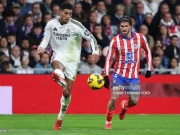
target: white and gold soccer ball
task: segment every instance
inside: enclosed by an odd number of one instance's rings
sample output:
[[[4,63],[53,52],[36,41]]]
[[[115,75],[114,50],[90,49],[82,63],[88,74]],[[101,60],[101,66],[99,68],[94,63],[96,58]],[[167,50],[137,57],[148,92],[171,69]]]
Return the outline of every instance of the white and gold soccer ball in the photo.
[[[88,78],[87,82],[89,87],[93,89],[93,90],[97,90],[102,88],[103,87],[105,82],[104,83],[104,79],[103,76],[97,73],[92,73],[94,74],[91,74]]]

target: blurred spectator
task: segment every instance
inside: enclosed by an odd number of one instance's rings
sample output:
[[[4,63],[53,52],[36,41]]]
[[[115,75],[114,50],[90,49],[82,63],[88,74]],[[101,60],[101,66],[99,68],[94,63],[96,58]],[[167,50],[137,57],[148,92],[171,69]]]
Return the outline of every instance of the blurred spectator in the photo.
[[[20,50],[19,46],[14,46],[11,50],[10,61],[11,65],[16,68],[21,65],[20,58]]]
[[[159,7],[158,3],[154,2],[156,1],[150,0],[142,0],[142,2],[144,6],[144,14],[148,13],[152,13],[153,16],[157,13],[158,9],[158,5]]]
[[[17,68],[16,69],[17,72],[15,73],[20,74],[33,74],[34,73],[33,69],[29,67],[29,57],[27,55],[23,55],[20,60],[21,62],[21,66],[20,66]]]
[[[96,40],[97,40],[97,44],[98,44],[103,48],[109,45],[109,41],[108,37],[104,34],[102,27],[102,25],[98,24],[97,23],[94,27],[94,33],[93,34]]]
[[[27,38],[23,38],[25,39],[22,39],[21,48],[22,53],[21,51],[22,56],[23,55],[25,55],[29,56],[30,55],[29,52],[30,54],[29,50],[30,52],[30,47],[29,40]]]
[[[161,60],[161,65],[163,65],[163,67],[168,68],[168,61],[165,55],[164,56],[164,51],[162,46],[156,46],[154,50],[154,53],[158,54],[160,56]]]
[[[6,55],[5,54],[0,48],[0,58],[2,55]]]
[[[52,19],[52,15],[51,14],[47,12],[48,13],[46,13],[43,15],[43,19],[41,23],[41,24],[44,29],[48,21]]]
[[[134,16],[129,17],[131,18],[132,22],[132,26],[131,31],[133,32],[137,32],[136,28],[135,27],[136,21]],[[118,26],[119,26],[119,25],[118,24]]]
[[[14,46],[18,45],[16,43],[16,37],[15,33],[9,33],[7,36],[8,44],[10,45],[8,45],[11,50]]]
[[[151,50],[154,46],[154,41],[153,37],[148,34],[148,29],[146,25],[141,25],[139,28],[139,32],[143,34],[146,38],[150,48]]]
[[[86,22],[87,18],[86,14],[83,12],[81,3],[75,3],[74,6],[74,12],[73,10],[72,18],[76,20],[81,22],[82,23]]]
[[[32,14],[33,18],[33,22],[36,23],[41,23],[42,19],[42,13],[40,9],[40,3],[36,2],[32,4],[32,10],[28,12],[30,13],[28,14]]]
[[[89,13],[92,6],[92,0],[82,0],[84,1],[80,1],[83,9],[83,12],[84,10],[87,15]]]
[[[106,5],[105,7],[105,2],[101,0],[99,1],[98,1],[95,12],[97,13],[97,18],[96,22],[99,24],[100,24],[102,17],[107,14]]]
[[[168,28],[164,25],[160,25],[162,26],[159,26],[159,30],[160,28],[159,33],[156,39],[156,40],[160,40],[163,46],[163,50],[164,49],[168,46],[170,45],[170,40]]]
[[[105,32],[105,35],[108,37],[109,41],[111,40],[113,36],[117,35],[118,31],[118,27],[114,25],[111,24],[111,17],[108,15],[104,15],[102,19],[101,24],[102,25]]]
[[[169,5],[170,12],[171,14],[175,14],[175,10],[174,10],[176,6],[176,5],[180,4],[180,1],[178,0],[165,0],[161,2],[163,3],[167,3],[168,7]]]
[[[146,57],[144,49],[140,49],[140,69],[145,69],[146,65]]]
[[[173,57],[169,62],[169,69],[174,69],[174,71],[171,71],[168,73],[173,74],[180,74],[179,60],[177,58]]]
[[[29,54],[30,60],[29,66],[33,68],[34,68],[36,64],[40,61],[40,57],[37,53],[37,50],[38,46],[34,45],[33,45],[30,50],[30,56]]]
[[[123,0],[123,3],[125,7],[125,15],[130,16],[132,16],[133,15],[135,11],[134,4],[133,5],[132,0]]]
[[[97,65],[101,68],[103,69],[105,64],[105,57],[102,52],[103,51],[101,46],[98,45],[99,53],[99,59],[96,64]]]
[[[92,53],[91,43],[89,41],[85,40],[82,47],[81,54],[81,60],[85,62],[88,54],[91,53]]]
[[[16,33],[18,29],[16,25],[15,27],[15,20],[14,22],[15,17],[15,13],[11,10],[6,10],[8,11],[5,11],[3,15],[4,15],[5,19],[6,20],[1,20],[0,23],[0,35],[4,35],[5,36],[9,33],[11,32]]]
[[[8,61],[9,63],[10,60],[8,56],[6,55],[1,55],[0,58],[0,64],[6,61]]]
[[[160,21],[160,25],[164,25],[168,28],[169,34],[170,36],[174,35],[178,35],[176,36],[180,37],[179,33],[178,26],[175,25],[177,24],[175,24],[173,19],[172,18],[171,14],[167,12],[168,13],[165,13]]]
[[[0,3],[0,20],[4,19],[3,18],[3,15],[4,7],[1,1]]]
[[[114,14],[116,7],[116,5],[111,1],[113,0],[103,0],[105,1],[105,5],[108,12],[108,14],[112,16]]]
[[[30,11],[31,11],[31,3],[27,3],[27,0],[19,0],[20,10],[20,15],[22,16],[26,14]]]
[[[178,47],[177,48],[178,43],[178,39],[179,40],[177,36],[175,35],[174,35],[170,37],[170,44],[167,48],[166,46],[165,55],[165,56],[170,59],[172,59],[174,57],[180,59],[180,51]]]
[[[180,5],[176,5],[175,10],[175,14],[173,14],[173,19],[176,25],[179,25],[180,23],[180,19],[178,19],[178,17],[180,14]]]
[[[13,74],[10,63],[7,61],[5,61],[1,63],[0,68],[0,74]]]
[[[41,9],[43,16],[45,13],[49,13],[52,14],[51,8],[52,6],[52,1],[54,0],[43,0],[43,2],[41,4]]]
[[[94,31],[94,25],[96,24],[97,18],[97,13],[95,11],[91,11],[88,16],[88,20],[84,25],[92,34]]]
[[[160,70],[164,70],[164,68],[161,64],[161,59],[159,54],[153,54],[152,57],[152,65],[153,69],[152,74],[162,74],[165,72],[163,71],[153,71],[157,69]]]
[[[21,43],[21,41],[24,37],[30,33],[33,27],[33,16],[30,14],[26,14],[24,18],[24,25],[23,23],[22,27],[20,27],[17,33],[18,38],[17,39],[18,43]]]
[[[41,2],[44,0],[27,0],[28,3]]]
[[[155,43],[155,47],[162,47],[164,51],[164,49],[162,43],[160,40],[156,40]]]
[[[15,14],[15,18],[14,16],[15,21],[15,25],[18,27],[22,26],[23,24],[23,16],[20,15],[20,5],[18,3],[14,3],[16,4],[13,4],[12,9]]]
[[[79,73],[82,74],[88,74],[97,73],[101,74],[102,72],[101,73],[101,68],[97,65],[95,64],[93,59],[94,59],[92,54],[91,53],[87,55],[87,62],[82,64],[80,68],[79,69]]]
[[[121,19],[123,17],[125,12],[124,13],[125,7],[122,5],[117,5],[116,8],[116,10],[112,17],[112,24],[118,26],[119,24],[120,17]]]
[[[139,1],[136,5],[136,11],[134,15],[133,15],[135,18],[135,22],[136,20],[135,26],[136,30],[139,30],[140,25],[142,25],[144,21],[145,17],[145,14],[143,13],[144,9],[144,5],[140,2]]]
[[[51,69],[51,66],[49,62],[50,58],[49,59],[49,54],[45,52],[40,56],[40,62],[37,63],[34,68],[39,69],[44,69],[42,70],[37,70],[33,72],[36,74],[47,74],[52,72],[49,70],[45,70],[47,69]]]
[[[53,18],[59,16],[60,11],[60,7],[57,5],[53,5],[52,8],[52,16]]]
[[[143,24],[147,26],[148,30],[148,34],[151,35],[150,31],[151,33],[151,25],[153,17],[151,13],[147,13],[146,12],[145,17]]]
[[[32,30],[26,37],[30,42],[30,46],[35,45],[39,45],[41,41],[42,37],[43,39],[43,34],[42,27],[40,23],[35,23],[32,29]]]
[[[8,42],[6,38],[4,37],[3,36],[0,40],[0,49],[6,56],[10,56],[10,48],[8,46]]]
[[[162,17],[165,13],[169,12],[169,8],[167,4],[165,3],[161,3],[159,6],[158,12],[157,12],[153,18],[151,28],[151,32],[150,30],[151,35],[155,38],[157,35],[159,30],[158,26],[159,28],[160,21]]]

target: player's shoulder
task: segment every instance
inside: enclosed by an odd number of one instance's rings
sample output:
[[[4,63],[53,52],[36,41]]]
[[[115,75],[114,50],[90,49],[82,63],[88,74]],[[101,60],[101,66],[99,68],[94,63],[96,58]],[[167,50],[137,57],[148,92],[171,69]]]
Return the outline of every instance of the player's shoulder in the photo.
[[[84,29],[84,26],[81,24],[82,23],[72,18],[70,19],[70,23],[76,27],[78,27],[82,29]]]
[[[51,19],[46,23],[51,24],[55,22],[58,22],[59,21],[59,17],[56,17]]]
[[[141,38],[145,37],[144,36],[142,33],[134,32],[135,35],[140,37]]]

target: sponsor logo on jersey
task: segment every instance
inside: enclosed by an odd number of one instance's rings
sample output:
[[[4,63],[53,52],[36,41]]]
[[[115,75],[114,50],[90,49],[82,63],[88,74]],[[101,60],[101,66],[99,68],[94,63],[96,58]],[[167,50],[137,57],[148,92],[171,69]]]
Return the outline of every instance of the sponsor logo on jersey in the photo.
[[[58,40],[67,40],[68,38],[69,36],[70,38],[70,34],[63,34],[55,32],[53,32],[53,34],[56,38]]]
[[[86,36],[90,36],[92,34],[86,29],[84,32],[84,33]]]
[[[56,27],[52,30],[57,31],[57,28]]]

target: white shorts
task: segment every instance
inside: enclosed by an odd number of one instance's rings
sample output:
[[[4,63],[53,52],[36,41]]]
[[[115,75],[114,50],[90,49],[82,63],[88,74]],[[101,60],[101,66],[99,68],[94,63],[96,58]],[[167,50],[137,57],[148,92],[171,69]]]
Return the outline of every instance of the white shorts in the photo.
[[[63,64],[64,68],[63,72],[66,78],[67,77],[69,79],[73,80],[74,81],[76,77],[78,70],[78,61],[77,63],[73,63],[67,62],[61,58],[61,56],[54,53],[53,54],[51,58],[51,64],[52,62],[52,61],[56,60]]]

